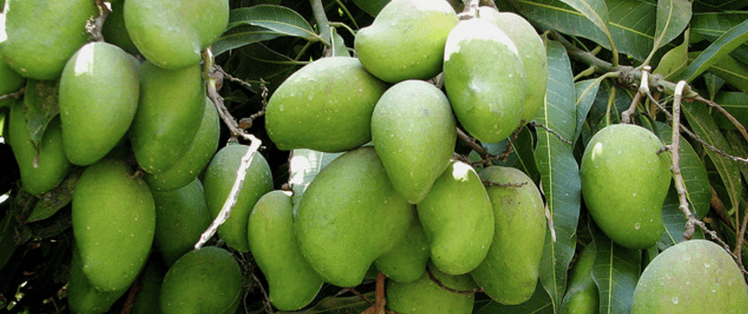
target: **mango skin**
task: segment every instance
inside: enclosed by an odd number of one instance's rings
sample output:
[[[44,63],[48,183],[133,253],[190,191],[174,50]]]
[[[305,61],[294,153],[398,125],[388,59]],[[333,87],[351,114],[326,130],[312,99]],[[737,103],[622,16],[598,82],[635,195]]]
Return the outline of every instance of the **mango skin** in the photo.
[[[183,0],[166,2],[155,0],[133,0],[124,2],[124,19],[127,32],[138,50],[150,61],[162,68],[174,70],[181,69],[196,65],[200,62],[202,50],[216,41],[225,30],[228,24],[229,14],[229,0]]]
[[[206,204],[203,184],[196,178],[191,183],[181,188],[170,191],[156,191],[151,187],[152,193],[156,208],[156,225],[154,239],[154,249],[159,253],[164,265],[171,266],[183,255],[193,249],[194,244],[198,242],[200,236],[209,226],[212,220]]]
[[[478,175],[471,166],[461,161],[454,160],[436,181],[422,202],[416,205],[418,215],[431,246],[430,253],[432,263],[444,273],[452,275],[460,275],[468,273],[477,267],[485,258],[489,250],[494,234],[494,215],[489,196]]]
[[[223,314],[234,313],[239,306],[242,295],[242,271],[233,255],[226,250],[215,247],[204,247],[198,250],[192,250],[180,258],[167,272],[161,285],[160,296],[161,311],[165,314]]]
[[[444,289],[431,280],[426,271],[416,282],[403,283],[392,280],[387,280],[386,289],[387,309],[402,314],[432,314],[436,313],[465,314],[472,313],[475,301],[474,293],[468,294],[458,294]],[[470,291],[476,287],[469,275],[452,276],[441,272],[434,266],[429,264],[429,270],[445,287],[460,291]]]
[[[201,66],[197,65],[180,70],[173,71],[162,69],[148,61],[140,65],[138,72],[141,88],[139,101],[137,110],[129,132],[129,136],[135,156],[139,165],[148,173],[158,173],[170,169],[178,159],[182,157],[189,148],[196,134],[205,110],[205,89],[201,72]]]
[[[256,152],[248,169],[234,208],[228,220],[218,228],[218,233],[228,246],[242,252],[248,252],[250,248],[248,241],[248,221],[253,207],[262,196],[273,189],[273,180],[270,167],[265,159],[260,153]],[[216,218],[228,197],[235,180],[237,171],[240,166],[242,158],[250,146],[239,144],[234,144],[225,147],[218,151],[211,161],[206,170],[204,180],[205,200],[212,219]]]
[[[152,190],[161,191],[166,191],[178,189],[188,184],[198,177],[210,162],[218,147],[220,136],[220,123],[217,111],[214,105],[207,96],[205,99],[205,109],[198,130],[187,151],[178,159],[174,163],[169,169],[159,173],[146,173],[143,178],[148,183]]]
[[[405,236],[394,248],[378,257],[374,262],[377,269],[391,279],[403,283],[408,282],[412,282],[421,278],[426,269],[430,255],[429,242],[421,225],[420,221],[416,217],[413,221]]]
[[[111,307],[128,289],[124,289],[115,291],[100,291],[91,286],[87,278],[83,272],[83,266],[79,251],[74,243],[73,245],[69,279],[67,289],[67,301],[71,313],[90,314],[99,314],[108,312]]]
[[[599,312],[599,291],[592,277],[592,271],[596,254],[594,242],[586,246],[579,254],[578,258],[570,272],[568,288],[562,302],[561,310],[561,314],[594,314]]]
[[[508,35],[493,23],[482,19],[470,19],[459,23],[450,33],[445,46],[444,63],[444,82],[447,94],[457,119],[469,134],[484,143],[495,143],[503,140],[521,125],[522,116],[527,90],[525,67],[516,46]]]
[[[499,12],[495,9],[490,7],[480,7],[478,15],[481,19],[485,19],[495,24],[507,34],[516,46],[525,67],[527,92],[523,109],[522,118],[525,122],[529,122],[543,105],[545,100],[548,81],[548,66],[545,46],[541,38],[529,22],[521,16],[512,12]]]
[[[627,124],[615,124],[606,127],[596,133],[590,140],[584,152],[580,167],[583,199],[594,221],[608,237],[618,244],[631,249],[643,249],[653,246],[659,241],[664,230],[662,215],[662,208],[671,180],[670,166],[671,162],[668,153],[656,153],[664,147],[660,139],[648,130],[639,126]]]
[[[445,0],[393,0],[383,7],[376,17],[372,24],[359,30],[355,37],[354,46],[358,57],[365,68],[376,77],[388,83],[395,83],[409,79],[420,79],[424,80],[432,78],[439,74],[442,69],[445,42],[449,33],[458,23],[458,19],[453,7]]]
[[[136,177],[125,163],[117,160],[105,159],[87,167],[83,172],[76,186],[72,202],[72,224],[75,238],[82,258],[83,270],[91,285],[101,291],[117,291],[125,289],[131,285],[145,265],[153,242],[156,216],[154,201],[148,186],[140,178]]]
[[[8,0],[5,7],[6,17],[5,30],[7,37],[1,48],[2,57],[9,66],[24,77],[39,80],[52,80],[59,77],[68,59],[82,46],[89,40],[85,28],[87,18],[98,16],[98,10],[93,2],[86,0]]]
[[[377,102],[387,88],[386,84],[368,73],[357,59],[348,57],[331,57],[317,60],[303,67],[287,78],[272,95],[267,104],[265,116],[265,127],[271,140],[281,150],[304,148],[325,152],[341,152],[356,148],[372,140],[370,126],[372,113]]]
[[[130,311],[131,314],[161,314],[160,301],[160,295],[161,283],[165,274],[166,270],[161,266],[159,262],[154,259],[149,259],[139,278],[140,291],[138,291]]]
[[[60,120],[58,117],[53,118],[49,123],[42,137],[38,163],[38,167],[34,168],[34,160],[36,156],[36,149],[28,132],[24,106],[26,106],[23,102],[13,99],[10,114],[7,139],[10,144],[20,170],[22,187],[26,191],[31,194],[39,194],[44,193],[54,188],[62,181],[72,168],[72,164],[66,159],[62,143],[63,137]],[[32,98],[27,96],[26,100]]]
[[[407,80],[394,85],[385,92],[377,103],[372,116],[371,123],[372,140],[377,154],[380,158],[397,193],[414,205],[419,203],[430,189],[436,179],[443,173],[452,157],[456,141],[456,123],[447,97],[434,85],[418,80]]]
[[[104,42],[92,42],[81,47],[66,64],[60,79],[59,98],[60,114],[63,130],[63,139],[66,155],[74,165],[90,165],[102,158],[125,136],[134,118],[138,105],[140,87],[134,58],[118,47]]]
[[[342,287],[351,287],[360,284],[374,260],[397,245],[406,233],[414,217],[413,206],[396,194],[388,178],[386,172],[373,147],[366,146],[346,153],[338,157],[321,170],[305,191],[296,211],[295,233],[301,252],[311,265],[328,283]]]
[[[253,257],[268,282],[269,290],[269,299],[273,306],[282,311],[293,311],[301,309],[311,303],[324,283],[323,279],[312,268],[300,252],[294,232],[294,224],[293,203],[290,195],[283,191],[275,190],[262,196],[255,205],[249,218],[248,229],[248,238]]]
[[[111,1],[111,11],[104,23],[102,29],[102,34],[104,37],[105,41],[121,48],[127,52],[134,55],[140,55],[140,53],[127,32],[124,17],[124,1]]]
[[[486,187],[494,213],[495,229],[491,246],[485,259],[471,274],[476,283],[483,288],[486,294],[500,303],[514,305],[523,303],[530,299],[535,291],[538,280],[539,266],[545,244],[546,228],[545,208],[542,196],[530,177],[518,169],[498,166],[488,166],[480,172],[481,179],[500,184],[516,184],[520,187],[490,185]]]
[[[710,313],[741,314],[748,312],[748,290],[743,276],[736,263],[722,247],[708,240],[691,240],[679,243],[667,249],[654,258],[644,270],[636,286],[633,297],[632,314]]]

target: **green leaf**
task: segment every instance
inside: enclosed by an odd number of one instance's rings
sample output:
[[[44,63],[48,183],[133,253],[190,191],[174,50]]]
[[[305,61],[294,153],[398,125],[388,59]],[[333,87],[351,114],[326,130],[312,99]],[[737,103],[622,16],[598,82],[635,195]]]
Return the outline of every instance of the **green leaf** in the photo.
[[[688,25],[692,15],[691,4],[688,0],[661,0],[657,2],[657,18],[654,42],[653,52],[660,48],[674,39],[683,32]]]
[[[577,115],[576,128],[572,140],[575,145],[581,134],[583,125],[592,106],[597,95],[597,94],[601,80],[597,79],[591,79],[589,80],[582,81],[575,83],[574,88],[576,92],[576,117]]]
[[[290,169],[290,178],[289,182],[292,186],[293,194],[293,201],[296,206],[299,203],[306,189],[322,168],[344,153],[327,153],[306,149],[294,149],[291,154]]]
[[[538,182],[540,175],[536,166],[533,153],[533,146],[534,140],[532,132],[525,126],[519,133],[516,138],[512,143],[511,152],[504,161],[497,159],[493,159],[493,164],[508,167],[513,167],[521,170],[527,174],[534,182]],[[499,156],[504,153],[509,141],[508,139],[497,143],[481,143],[487,149],[489,153],[495,156]]]
[[[663,210],[662,214],[665,230],[657,246],[661,250],[662,250],[681,242],[687,220],[686,218],[679,208],[680,204],[677,192],[673,186],[669,189],[663,206]],[[693,238],[698,239],[703,239],[704,237],[703,231],[696,226]]]
[[[24,95],[24,103],[25,115],[28,122],[27,129],[31,137],[31,141],[37,149],[48,124],[59,112],[58,94],[59,80],[53,81],[48,81],[28,80],[26,89]]]
[[[739,61],[730,55],[725,55],[719,60],[707,69],[708,72],[718,76],[723,79],[728,83],[747,94],[748,92],[748,64]],[[695,60],[699,53],[697,52],[693,52],[689,54],[689,60]]]
[[[748,19],[748,12],[742,11],[731,11],[729,12],[720,12],[700,13],[694,14],[691,23],[691,30],[696,34],[712,42],[721,36],[730,29],[738,25],[742,22]],[[735,58],[744,63],[748,63],[748,44],[744,43],[730,53]]]
[[[675,76],[687,66],[689,60],[688,55],[688,50],[689,44],[688,39],[690,35],[690,31],[687,30],[684,34],[684,41],[682,44],[671,49],[663,55],[657,67],[652,73],[661,75],[670,81],[671,76]]]
[[[553,305],[547,293],[543,289],[541,284],[538,284],[533,296],[527,301],[518,305],[504,305],[497,302],[491,302],[476,312],[476,314],[550,314],[554,314]]]
[[[535,152],[535,161],[541,176],[541,186],[547,201],[547,205],[552,221],[548,225],[550,230],[547,236],[540,266],[540,279],[545,289],[549,294],[556,309],[560,307],[566,286],[566,271],[575,252],[577,226],[581,204],[581,184],[578,165],[574,158],[571,145],[563,141],[557,136],[541,128],[537,128],[537,146]],[[547,42],[547,54],[549,69],[549,79],[546,102],[534,120],[553,130],[566,139],[571,139],[576,129],[576,114],[574,85],[570,62],[562,44],[555,42]]]
[[[332,27],[330,28],[332,45],[331,46],[333,50],[332,53],[333,56],[340,56],[349,57],[351,56],[349,51],[345,44],[343,37],[338,34],[336,28]]]
[[[732,28],[721,36],[702,52],[699,55],[686,69],[682,74],[678,76],[678,80],[685,80],[690,82],[701,74],[714,64],[736,48],[748,40],[748,20],[745,21]]]
[[[54,215],[61,209],[71,203],[74,189],[80,176],[82,173],[82,168],[76,168],[55,188],[47,192],[41,196],[39,201],[35,204],[34,208],[29,216],[26,220],[28,222],[33,222],[46,219]]]
[[[740,92],[723,92],[718,93],[713,100],[727,111],[745,127],[748,123],[748,94]],[[712,117],[719,128],[733,130],[738,129],[724,115],[715,110],[712,113]]]
[[[608,25],[609,24],[608,9],[604,0],[560,0],[581,13],[600,30],[601,30],[610,41],[612,38]],[[610,46],[616,44],[613,42],[609,42]]]
[[[596,226],[590,226],[590,230],[592,234],[596,247],[596,255],[592,273],[593,279],[598,287],[600,295],[600,314],[629,313],[633,300],[633,296],[637,281],[641,272],[641,251],[625,248],[617,244],[611,240]]]
[[[16,243],[14,237],[14,232],[16,223],[12,216],[12,211],[8,210],[5,213],[4,217],[0,222],[0,269],[2,269],[12,256],[14,252],[16,247]]]
[[[262,27],[271,30],[280,35],[299,37],[312,41],[321,40],[309,23],[299,14],[293,10],[284,6],[260,4],[255,6],[239,8],[231,11],[227,28],[228,30],[241,25],[250,25]]]
[[[273,31],[259,26],[247,25],[245,26],[241,26],[230,30],[223,34],[212,46],[212,50],[215,56],[217,56],[227,51],[248,45],[277,38],[281,36],[281,35]]]
[[[748,157],[748,147],[746,147],[746,141],[741,134],[737,131],[728,131],[725,136],[727,140],[730,144],[733,150],[739,156]],[[740,167],[740,171],[745,179],[748,180],[748,166],[744,165]]]

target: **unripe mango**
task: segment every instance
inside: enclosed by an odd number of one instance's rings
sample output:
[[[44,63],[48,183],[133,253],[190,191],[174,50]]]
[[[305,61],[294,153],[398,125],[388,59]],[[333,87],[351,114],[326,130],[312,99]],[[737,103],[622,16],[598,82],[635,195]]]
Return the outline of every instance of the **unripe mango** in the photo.
[[[430,189],[436,179],[443,173],[452,157],[456,140],[456,123],[447,97],[435,86],[424,81],[408,80],[394,85],[385,92],[377,103],[372,116],[371,123],[372,140],[377,154],[380,158],[397,193],[413,205],[419,203]]]
[[[405,236],[394,248],[378,257],[374,262],[377,269],[391,279],[402,283],[407,282],[412,282],[419,279],[425,271],[430,256],[429,243],[419,219],[416,217],[413,221]]]
[[[228,220],[218,228],[218,233],[225,242],[232,248],[245,253],[250,250],[247,233],[249,216],[256,202],[266,193],[273,189],[273,180],[270,167],[265,159],[260,153],[256,151],[248,169],[234,207]],[[204,180],[205,198],[208,209],[211,215],[211,219],[215,219],[221,210],[228,197],[237,176],[237,171],[240,166],[242,158],[246,153],[250,146],[234,144],[222,148],[212,159],[206,170]]]
[[[124,2],[124,18],[127,32],[138,49],[147,59],[162,68],[174,70],[181,69],[196,65],[200,62],[202,50],[216,41],[225,30],[228,24],[229,12],[229,0],[182,0],[165,2],[157,0],[130,0]]]
[[[83,271],[83,264],[81,260],[80,253],[74,243],[72,251],[72,260],[70,264],[70,273],[67,288],[67,303],[71,313],[80,314],[97,314],[106,313],[111,307],[128,289],[124,289],[113,291],[100,291],[92,287]]]
[[[328,283],[343,287],[351,287],[360,284],[374,260],[397,245],[406,233],[415,214],[412,205],[396,194],[388,178],[384,168],[373,147],[362,147],[339,156],[320,171],[305,191],[296,211],[295,231],[300,250],[313,267]]]
[[[293,203],[290,195],[283,191],[276,190],[263,195],[258,201],[249,217],[248,230],[248,238],[253,257],[268,281],[270,302],[278,309],[282,311],[294,311],[303,308],[313,300],[322,286],[324,280],[312,268],[300,252],[294,232],[294,226]]]
[[[140,98],[136,114],[129,132],[132,148],[138,163],[146,172],[157,173],[167,170],[188,150],[196,134],[205,110],[205,91],[200,66],[196,65],[180,70],[173,71],[162,69],[150,62],[146,61],[140,67],[138,73],[140,80]]]
[[[37,150],[32,141],[27,125],[25,110],[25,105],[34,106],[31,95],[26,97],[26,104],[17,100],[12,100],[7,137],[19,167],[23,189],[32,194],[40,194],[55,188],[65,177],[73,166],[65,156],[62,140],[63,138],[60,120],[57,116],[51,120],[47,126],[41,139],[38,158],[36,162],[38,166],[34,167],[35,159],[37,159]],[[35,81],[29,81],[29,86],[34,85]],[[29,87],[30,92],[34,89]]]
[[[372,113],[377,102],[387,88],[386,84],[368,73],[357,59],[348,57],[331,57],[317,60],[303,67],[286,79],[272,95],[267,105],[265,116],[265,127],[271,140],[282,150],[305,148],[326,152],[340,152],[356,148],[371,140],[370,126]]]
[[[489,250],[494,234],[494,214],[488,194],[475,170],[469,165],[460,161],[452,161],[444,172],[435,182],[431,189],[421,203],[417,204],[418,215],[431,246],[431,259],[434,265],[443,272],[452,275],[458,275],[468,273],[477,267],[484,259]]]
[[[402,314],[434,314],[438,313],[461,314],[467,314],[472,313],[475,301],[474,293],[456,293],[445,289],[430,279],[429,272],[425,272],[416,282],[403,283],[392,280],[388,280],[386,288],[387,309]],[[461,292],[465,292],[475,289],[475,284],[469,275],[454,276],[443,273],[433,265],[429,265],[429,270],[438,281],[445,287]]]
[[[111,1],[111,10],[104,23],[101,31],[106,42],[113,44],[134,55],[140,55],[138,50],[127,31],[124,18],[124,1]]]
[[[53,80],[59,77],[68,59],[82,46],[89,40],[85,27],[88,19],[98,16],[98,11],[94,2],[87,0],[8,0],[5,9],[6,18],[5,23],[5,31],[7,39],[0,48],[5,62],[13,69],[24,77],[40,80]]]
[[[192,250],[180,258],[167,272],[161,285],[160,296],[161,309],[164,314],[182,314],[186,313],[205,314],[225,314],[234,313],[240,304],[242,293],[242,272],[236,260],[229,251],[216,247],[205,247],[198,250]]]
[[[546,228],[545,207],[541,194],[529,176],[515,168],[496,166],[490,166],[480,171],[480,177],[493,183],[486,188],[493,208],[495,227],[492,244],[485,259],[471,274],[476,283],[483,288],[485,293],[493,299],[503,304],[521,304],[530,299],[535,291],[538,280],[539,266],[545,243]]]
[[[580,252],[576,262],[570,271],[568,288],[562,302],[561,310],[561,314],[594,314],[599,312],[599,291],[596,284],[593,279],[592,273],[596,252],[594,242],[588,245]]]
[[[748,312],[748,288],[742,273],[733,259],[722,247],[708,240],[692,240],[676,244],[656,256],[644,270],[635,287],[631,314],[719,313],[728,314],[743,314]]]
[[[101,291],[120,291],[130,286],[145,265],[154,237],[156,212],[153,198],[149,189],[143,180],[135,176],[125,163],[117,160],[105,159],[85,168],[76,186],[72,202],[72,224],[75,238],[81,255],[84,273],[93,287]]]
[[[154,247],[160,254],[161,258],[166,266],[170,266],[184,254],[192,250],[195,243],[199,240],[200,236],[209,226],[211,222],[211,216],[206,206],[203,184],[195,178],[191,183],[178,189],[170,191],[156,191],[151,188],[156,208],[156,224],[154,240]]]
[[[610,239],[622,246],[633,249],[643,249],[651,247],[659,241],[664,230],[662,215],[662,208],[671,181],[670,166],[671,162],[667,152],[660,152],[664,147],[660,139],[650,131],[640,126],[628,124],[608,125],[593,136],[585,149],[580,166],[580,175],[582,186],[582,194],[587,208],[595,222]]]
[[[140,90],[135,59],[118,47],[104,42],[93,42],[85,45],[73,55],[64,68],[60,81],[59,96],[60,116],[62,121],[64,146],[66,155],[74,165],[90,165],[102,158],[124,137],[132,122],[137,110]]]
[[[468,133],[483,143],[492,143],[502,141],[521,125],[522,116],[527,90],[525,67],[516,46],[508,35],[493,23],[482,19],[470,19],[459,23],[450,33],[445,46],[444,65],[444,82],[447,94],[458,120]]]
[[[458,24],[458,19],[453,7],[445,0],[393,0],[383,7],[371,25],[360,29],[356,35],[354,45],[358,57],[366,70],[385,82],[394,83],[409,79],[431,79],[441,72],[443,60],[445,43],[450,31]]]
[[[149,261],[146,265],[139,278],[139,285],[140,289],[137,293],[130,311],[130,314],[160,314],[162,313],[160,305],[160,294],[161,284],[165,274],[166,270],[162,268],[159,262],[154,259],[149,259]]]

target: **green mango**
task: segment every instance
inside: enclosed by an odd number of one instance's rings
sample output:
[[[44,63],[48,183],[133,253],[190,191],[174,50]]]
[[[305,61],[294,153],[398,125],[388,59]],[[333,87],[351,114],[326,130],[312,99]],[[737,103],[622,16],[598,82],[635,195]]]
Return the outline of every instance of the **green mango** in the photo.
[[[390,279],[403,283],[408,282],[412,282],[421,278],[426,269],[427,264],[430,256],[429,243],[419,219],[415,217],[406,234],[400,242],[394,247],[377,258],[374,263],[377,269],[386,275]]]
[[[178,159],[174,163],[170,168],[160,173],[146,173],[143,178],[148,183],[152,190],[161,191],[165,191],[177,189],[186,185],[199,176],[206,167],[217,150],[220,137],[220,123],[217,111],[214,105],[207,96],[205,99],[205,109],[198,130],[187,151]]]
[[[250,249],[248,241],[248,222],[251,211],[257,201],[266,193],[273,189],[273,180],[270,167],[265,159],[260,153],[256,151],[247,171],[241,188],[238,193],[236,203],[227,221],[218,228],[218,233],[228,246],[242,252],[248,252]],[[234,184],[241,161],[249,148],[247,145],[234,144],[225,147],[218,151],[211,161],[206,170],[204,180],[205,200],[212,219],[216,218],[224,205]]]
[[[138,284],[140,288],[137,293],[129,313],[132,314],[160,314],[162,313],[160,305],[160,295],[161,283],[165,275],[165,271],[159,263],[155,259],[150,259],[146,265],[139,278]]]
[[[0,95],[2,95],[18,91],[18,90],[26,85],[26,79],[8,65],[5,61],[0,58]],[[7,36],[0,36],[0,51],[2,51],[2,46],[7,39]],[[4,107],[9,105],[9,101],[0,101],[0,108]],[[2,22],[0,22],[0,28],[4,29]]]
[[[77,246],[73,243],[72,256],[70,267],[69,280],[67,286],[67,303],[71,313],[80,314],[102,314],[108,312],[112,306],[128,289],[123,289],[112,291],[101,291],[96,289],[89,283],[87,278],[83,271],[83,263]]]
[[[282,311],[293,311],[301,309],[311,303],[324,283],[322,278],[312,268],[300,252],[294,233],[294,220],[292,197],[284,191],[276,190],[263,195],[258,201],[249,217],[248,230],[248,238],[252,253],[254,259],[267,280],[269,288],[269,299],[273,306]]]
[[[88,19],[98,16],[98,11],[94,2],[87,0],[8,0],[5,7],[5,31],[7,38],[0,48],[5,62],[14,70],[24,77],[39,80],[53,80],[59,77],[68,59],[82,46],[89,40],[85,27]]]
[[[193,178],[193,181],[185,186],[175,190],[167,191],[157,191],[151,187],[156,210],[156,224],[154,238],[154,249],[159,252],[162,260],[166,266],[171,266],[183,255],[193,249],[194,244],[198,242],[200,236],[209,226],[212,220],[207,208],[203,186],[199,180]]]
[[[161,311],[165,314],[225,314],[234,313],[240,304],[241,299],[243,295],[242,286],[243,277],[241,268],[231,253],[226,250],[216,247],[204,247],[198,250],[192,250],[180,258],[167,272],[161,285],[160,296]]]
[[[580,174],[583,198],[588,210],[595,222],[610,239],[622,246],[633,249],[646,249],[656,244],[664,231],[662,208],[671,180],[670,166],[671,160],[667,152],[659,153],[664,147],[662,141],[650,131],[640,126],[628,124],[617,124],[607,126],[595,134],[590,140],[585,149],[580,166]]]
[[[14,100],[10,111],[7,136],[20,170],[22,188],[31,194],[39,194],[44,193],[56,187],[70,171],[72,165],[65,156],[63,145],[63,136],[59,117],[54,117],[47,126],[42,136],[38,155],[28,130],[25,109],[26,105],[33,106],[31,97],[26,97],[27,105],[18,100]],[[38,166],[34,166],[36,159]],[[31,80],[29,84],[35,84]]]
[[[483,19],[471,19],[460,22],[450,33],[445,46],[444,63],[444,85],[457,119],[469,134],[484,143],[493,143],[501,141],[510,136],[521,124],[527,89],[525,67],[517,47],[509,36],[493,23]]]
[[[479,7],[478,16],[495,24],[508,35],[517,48],[521,58],[525,67],[526,79],[526,92],[525,101],[522,112],[522,118],[525,122],[529,122],[543,105],[545,100],[548,81],[548,66],[545,46],[541,38],[531,24],[521,16],[512,12],[499,12],[495,9],[490,7]]]
[[[545,206],[540,192],[529,176],[515,168],[496,166],[489,166],[480,171],[480,178],[499,185],[490,185],[486,187],[493,210],[495,225],[492,243],[487,256],[479,266],[471,272],[472,277],[488,296],[502,304],[514,305],[523,303],[530,299],[535,291],[538,280],[539,266],[545,244],[546,227]]]
[[[127,32],[124,17],[124,1],[110,1],[111,5],[111,11],[104,22],[101,32],[104,37],[105,41],[121,48],[127,52],[134,55],[139,55],[140,53]]]
[[[140,79],[140,97],[137,110],[129,134],[133,151],[138,163],[146,172],[157,173],[167,170],[172,167],[177,160],[185,154],[196,135],[205,109],[205,88],[202,77],[200,65],[196,65],[180,70],[174,71],[162,69],[150,62],[146,61],[140,66],[138,74]]]
[[[229,0],[178,0],[165,2],[158,0],[129,0],[124,2],[124,20],[127,31],[138,50],[149,60],[161,68],[175,70],[195,66],[200,62],[202,50],[214,43],[227,28],[229,17]]]
[[[132,122],[138,106],[140,89],[135,59],[118,47],[104,42],[93,42],[85,45],[73,55],[65,66],[60,79],[59,102],[63,131],[63,140],[66,156],[74,165],[90,165],[102,158],[124,137]]]
[[[561,306],[561,314],[594,314],[599,312],[599,291],[592,277],[592,271],[596,254],[594,242],[588,245],[580,252],[576,262],[570,271],[568,287]]]
[[[150,191],[145,182],[134,174],[125,163],[117,160],[105,159],[87,167],[79,178],[72,200],[72,223],[74,236],[81,254],[83,270],[91,285],[101,291],[118,291],[129,288],[145,265],[153,242],[156,216],[154,201]]]
[[[300,250],[313,267],[328,283],[343,287],[352,287],[360,284],[374,260],[397,245],[405,235],[415,215],[412,205],[396,194],[382,164],[373,147],[365,146],[339,156],[320,171],[305,191],[296,211],[295,232]]]
[[[450,32],[459,22],[456,13],[450,4],[444,0],[393,0],[382,8],[371,25],[360,29],[355,35],[354,48],[358,57],[365,68],[376,77],[388,83],[395,83],[409,79],[431,79],[440,73],[442,69],[445,43]]]
[[[476,268],[485,258],[490,248],[494,234],[494,215],[489,196],[478,175],[470,165],[456,160],[451,162],[447,168],[436,181],[422,202],[416,205],[418,215],[431,246],[430,256],[433,264],[443,272],[452,275],[466,274]]]
[[[741,314],[748,313],[748,287],[738,266],[730,255],[719,245],[707,240],[689,240],[667,248],[650,262],[641,275],[634,291],[631,314],[721,313],[726,314]]]
[[[456,140],[456,123],[447,97],[435,86],[424,81],[408,80],[394,85],[385,92],[377,103],[371,119],[372,140],[377,154],[380,158],[397,193],[411,203],[416,204],[422,200],[435,181],[444,171],[452,158]]]
[[[428,271],[424,273],[416,282],[404,283],[393,280],[387,280],[386,289],[387,309],[402,314],[432,314],[436,313],[467,314],[472,313],[475,301],[474,293],[456,293],[445,289],[431,279]],[[469,275],[462,275],[454,276],[443,273],[436,267],[429,264],[428,268],[431,273],[445,287],[458,291],[471,291],[476,287]]]
[[[370,123],[373,110],[380,97],[387,89],[387,85],[368,73],[357,59],[348,57],[331,57],[317,60],[301,68],[286,79],[277,89],[268,101],[265,116],[265,127],[271,140],[281,150],[304,148],[325,152],[340,152],[356,148],[370,141],[371,137]]]

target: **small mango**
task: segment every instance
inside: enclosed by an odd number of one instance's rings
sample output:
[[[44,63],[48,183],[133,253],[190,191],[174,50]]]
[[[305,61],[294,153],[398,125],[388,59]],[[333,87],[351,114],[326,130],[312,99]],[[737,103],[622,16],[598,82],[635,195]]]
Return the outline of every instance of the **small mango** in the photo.
[[[599,312],[599,291],[592,277],[592,271],[596,254],[594,241],[585,247],[579,254],[577,260],[570,270],[568,287],[561,306],[561,314],[594,314]]]
[[[429,242],[421,225],[420,220],[416,217],[413,221],[405,236],[395,247],[378,257],[374,262],[374,266],[381,272],[391,279],[403,283],[408,282],[412,282],[421,278],[426,269],[430,257]]]

